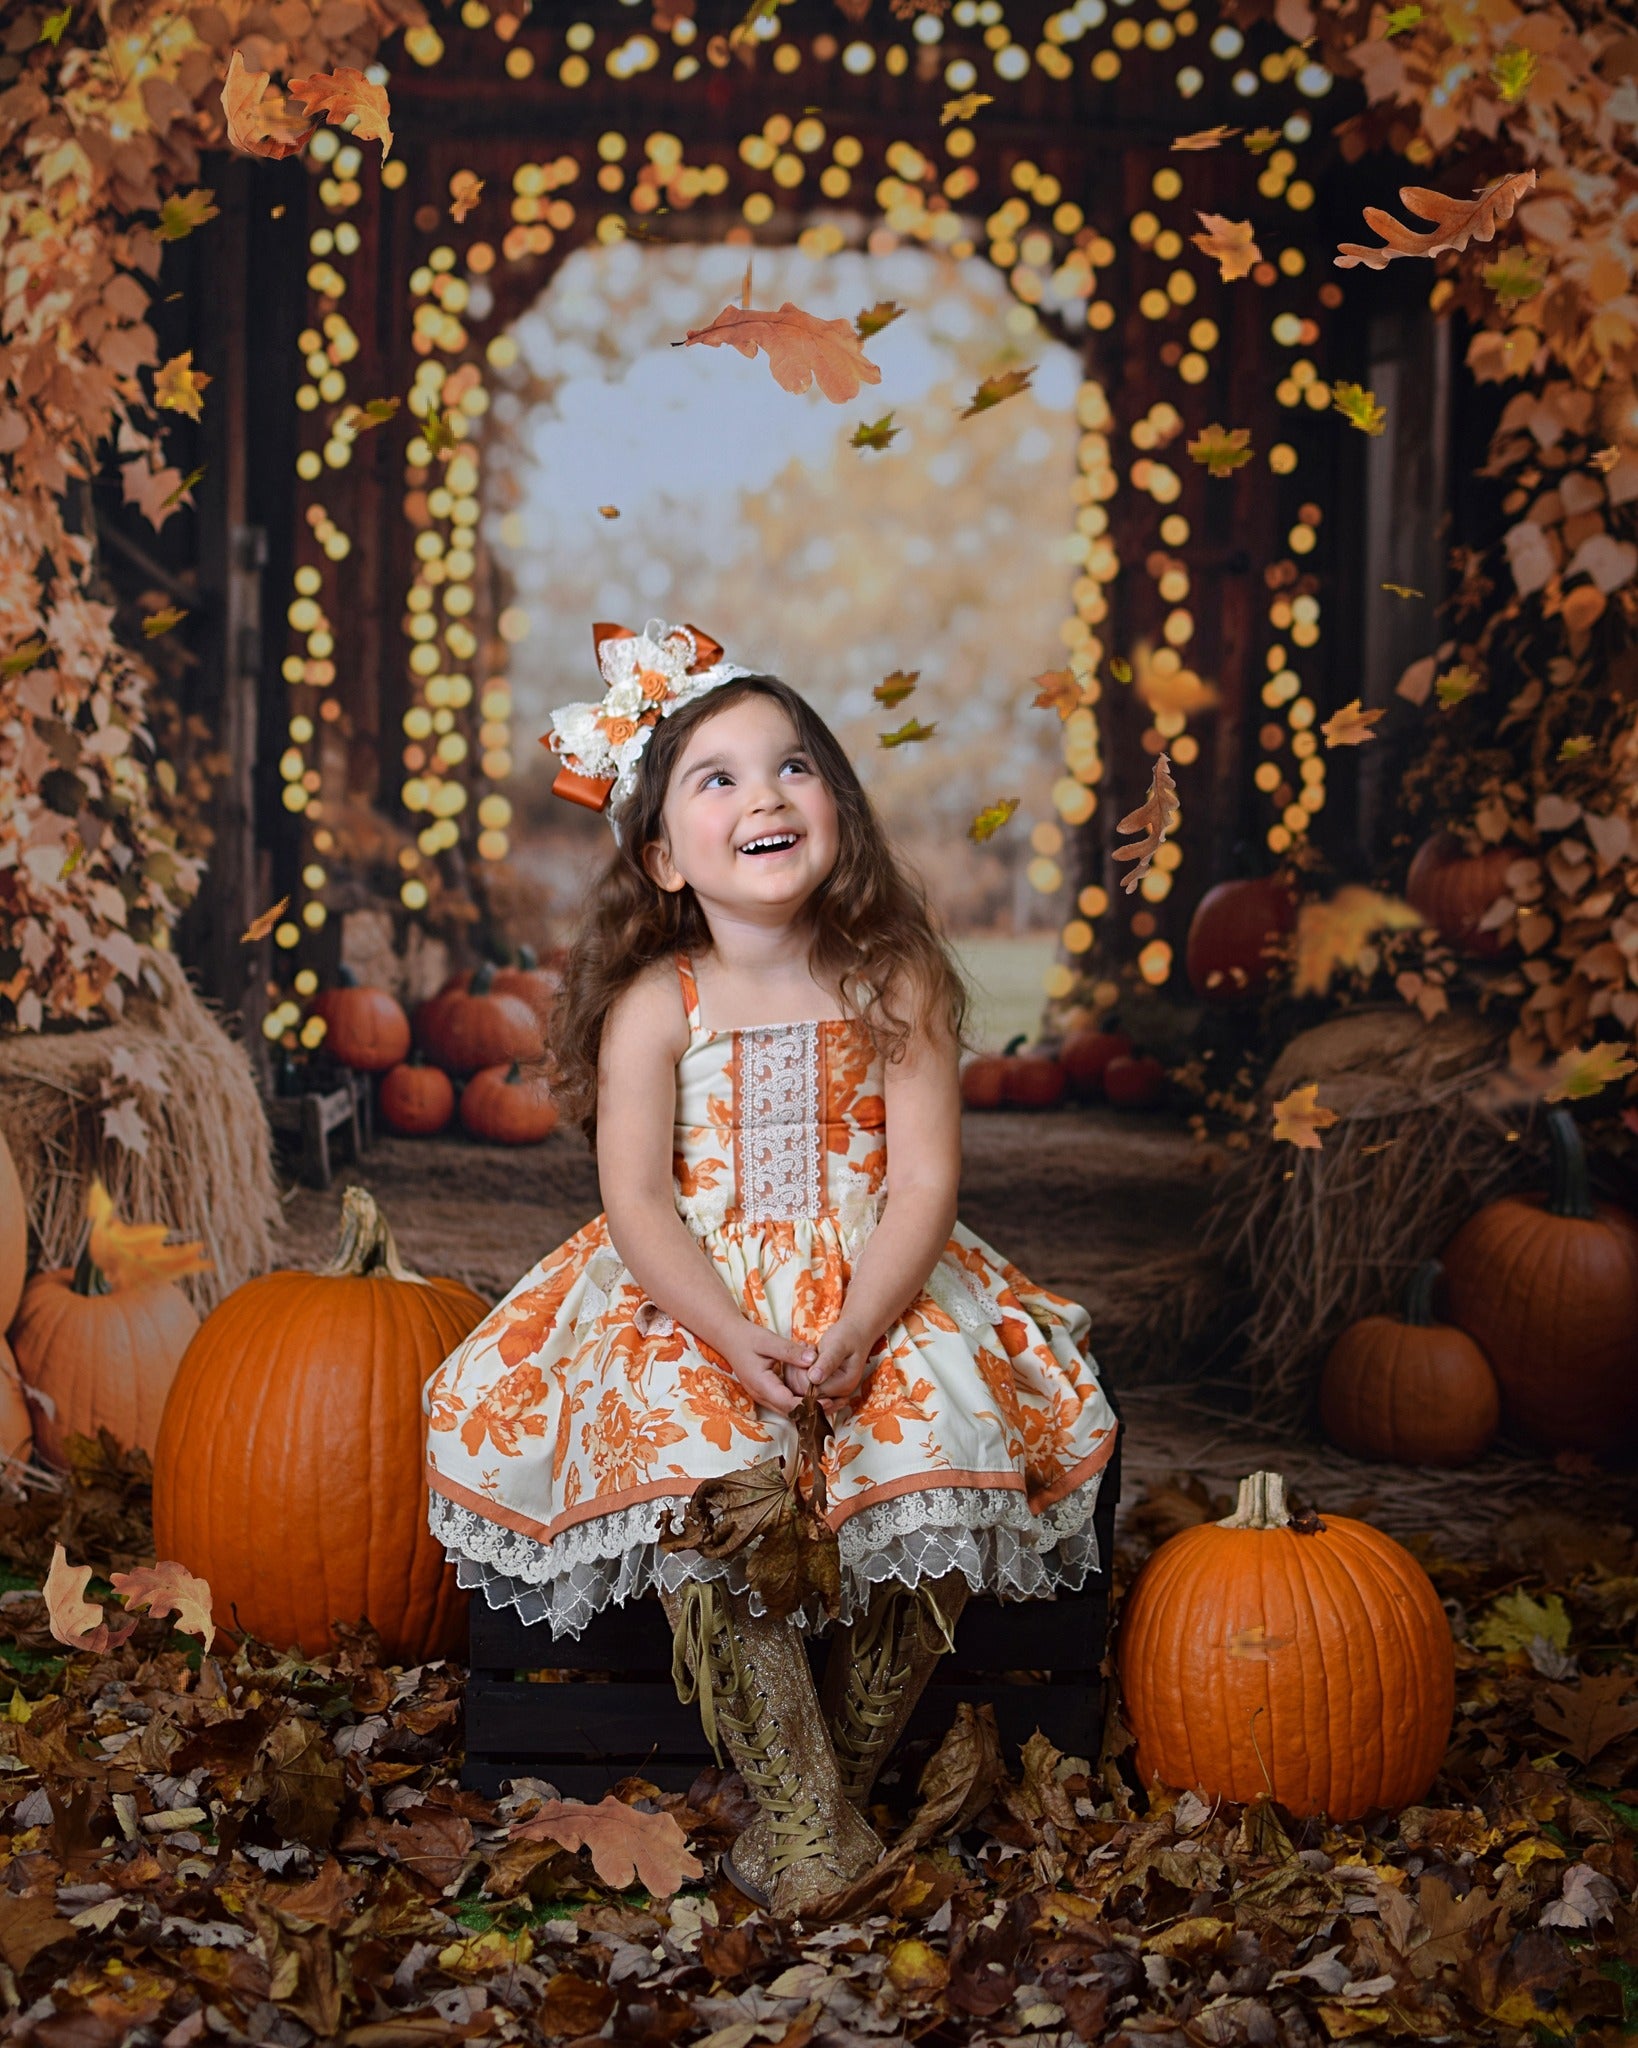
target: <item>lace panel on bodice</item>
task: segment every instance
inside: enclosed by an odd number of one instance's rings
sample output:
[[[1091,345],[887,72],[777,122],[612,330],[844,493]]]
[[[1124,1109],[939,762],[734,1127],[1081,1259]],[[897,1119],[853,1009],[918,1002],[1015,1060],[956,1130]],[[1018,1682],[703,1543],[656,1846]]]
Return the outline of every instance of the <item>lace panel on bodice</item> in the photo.
[[[737,1035],[737,1076],[739,1123],[739,1204],[746,1223],[818,1216],[823,1207],[823,1135],[820,1117],[820,1027],[814,1022],[743,1029]]]

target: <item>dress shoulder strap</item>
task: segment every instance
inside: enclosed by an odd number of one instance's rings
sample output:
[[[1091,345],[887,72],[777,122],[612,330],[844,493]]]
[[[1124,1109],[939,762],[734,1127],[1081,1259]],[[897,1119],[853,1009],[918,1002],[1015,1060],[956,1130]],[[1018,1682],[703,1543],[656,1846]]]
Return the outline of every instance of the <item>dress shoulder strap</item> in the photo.
[[[680,985],[688,1024],[691,1029],[699,1029],[701,1024],[700,1007],[697,986],[691,962],[686,955],[679,953],[676,957]]]

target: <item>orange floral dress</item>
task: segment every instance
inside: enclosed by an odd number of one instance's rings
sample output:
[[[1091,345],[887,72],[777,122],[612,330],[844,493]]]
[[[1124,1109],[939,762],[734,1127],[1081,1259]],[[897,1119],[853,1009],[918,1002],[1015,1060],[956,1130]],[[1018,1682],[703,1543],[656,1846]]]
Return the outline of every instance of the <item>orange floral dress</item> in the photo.
[[[692,1578],[723,1576],[743,1591],[739,1566],[658,1550],[660,1528],[700,1481],[788,1451],[794,1425],[753,1402],[721,1358],[651,1302],[622,1261],[600,1215],[532,1268],[435,1371],[425,1389],[431,1524],[464,1583],[559,1634],[576,1634],[601,1607]],[[825,1449],[830,1514],[841,1548],[844,1620],[867,1603],[872,1585],[894,1577],[911,1585],[959,1569],[973,1588],[1019,1599],[1079,1588],[1098,1563],[1092,1518],[1117,1422],[1085,1351],[1087,1311],[1037,1286],[959,1222],[925,1288],[875,1345],[869,1372]],[[677,1072],[674,1179],[678,1210],[747,1315],[782,1333],[813,1342],[839,1313],[855,1259],[883,1209],[888,1177],[882,1063],[864,1024],[847,1019],[723,1030],[704,1027],[689,965],[679,962],[690,1032]]]

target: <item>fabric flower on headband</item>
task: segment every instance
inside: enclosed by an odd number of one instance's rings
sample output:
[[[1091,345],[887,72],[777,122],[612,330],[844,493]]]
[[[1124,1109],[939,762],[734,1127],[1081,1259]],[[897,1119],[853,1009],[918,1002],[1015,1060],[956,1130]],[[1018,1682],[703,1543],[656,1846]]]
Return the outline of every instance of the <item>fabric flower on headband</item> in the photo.
[[[597,658],[606,689],[601,701],[566,705],[555,712],[542,744],[558,754],[564,764],[553,782],[554,793],[592,809],[611,813],[634,789],[638,765],[657,721],[724,683],[756,672],[724,660],[721,644],[694,626],[650,620],[641,632],[601,622],[592,627]]]

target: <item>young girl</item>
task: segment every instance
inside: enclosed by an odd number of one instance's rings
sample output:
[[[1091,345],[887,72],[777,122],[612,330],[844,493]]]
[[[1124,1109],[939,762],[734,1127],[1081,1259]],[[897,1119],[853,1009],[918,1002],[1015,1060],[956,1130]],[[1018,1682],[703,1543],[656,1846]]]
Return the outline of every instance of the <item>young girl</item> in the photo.
[[[651,622],[642,634],[596,628],[605,698],[557,713],[547,742],[566,760],[556,788],[610,813],[618,842],[573,953],[553,1043],[560,1103],[594,1139],[606,1212],[541,1261],[445,1361],[427,1385],[431,1524],[467,1586],[573,1635],[602,1607],[657,1589],[675,1632],[677,1687],[741,1771],[760,1811],[733,1850],[734,1880],[782,1914],[811,1909],[884,1853],[864,1815],[872,1786],[973,1589],[1018,1599],[1079,1588],[1098,1563],[1091,1521],[1116,1422],[1083,1348],[1086,1311],[1037,1287],[956,1220],[962,987],[917,887],[898,867],[853,768],[814,711],[782,681],[736,667],[698,630]],[[798,1625],[766,1616],[738,1560],[660,1549],[656,1539],[700,1482],[792,1450],[794,1408],[811,1387],[834,1425],[823,1459],[842,1572],[841,1626],[817,1697]]]

